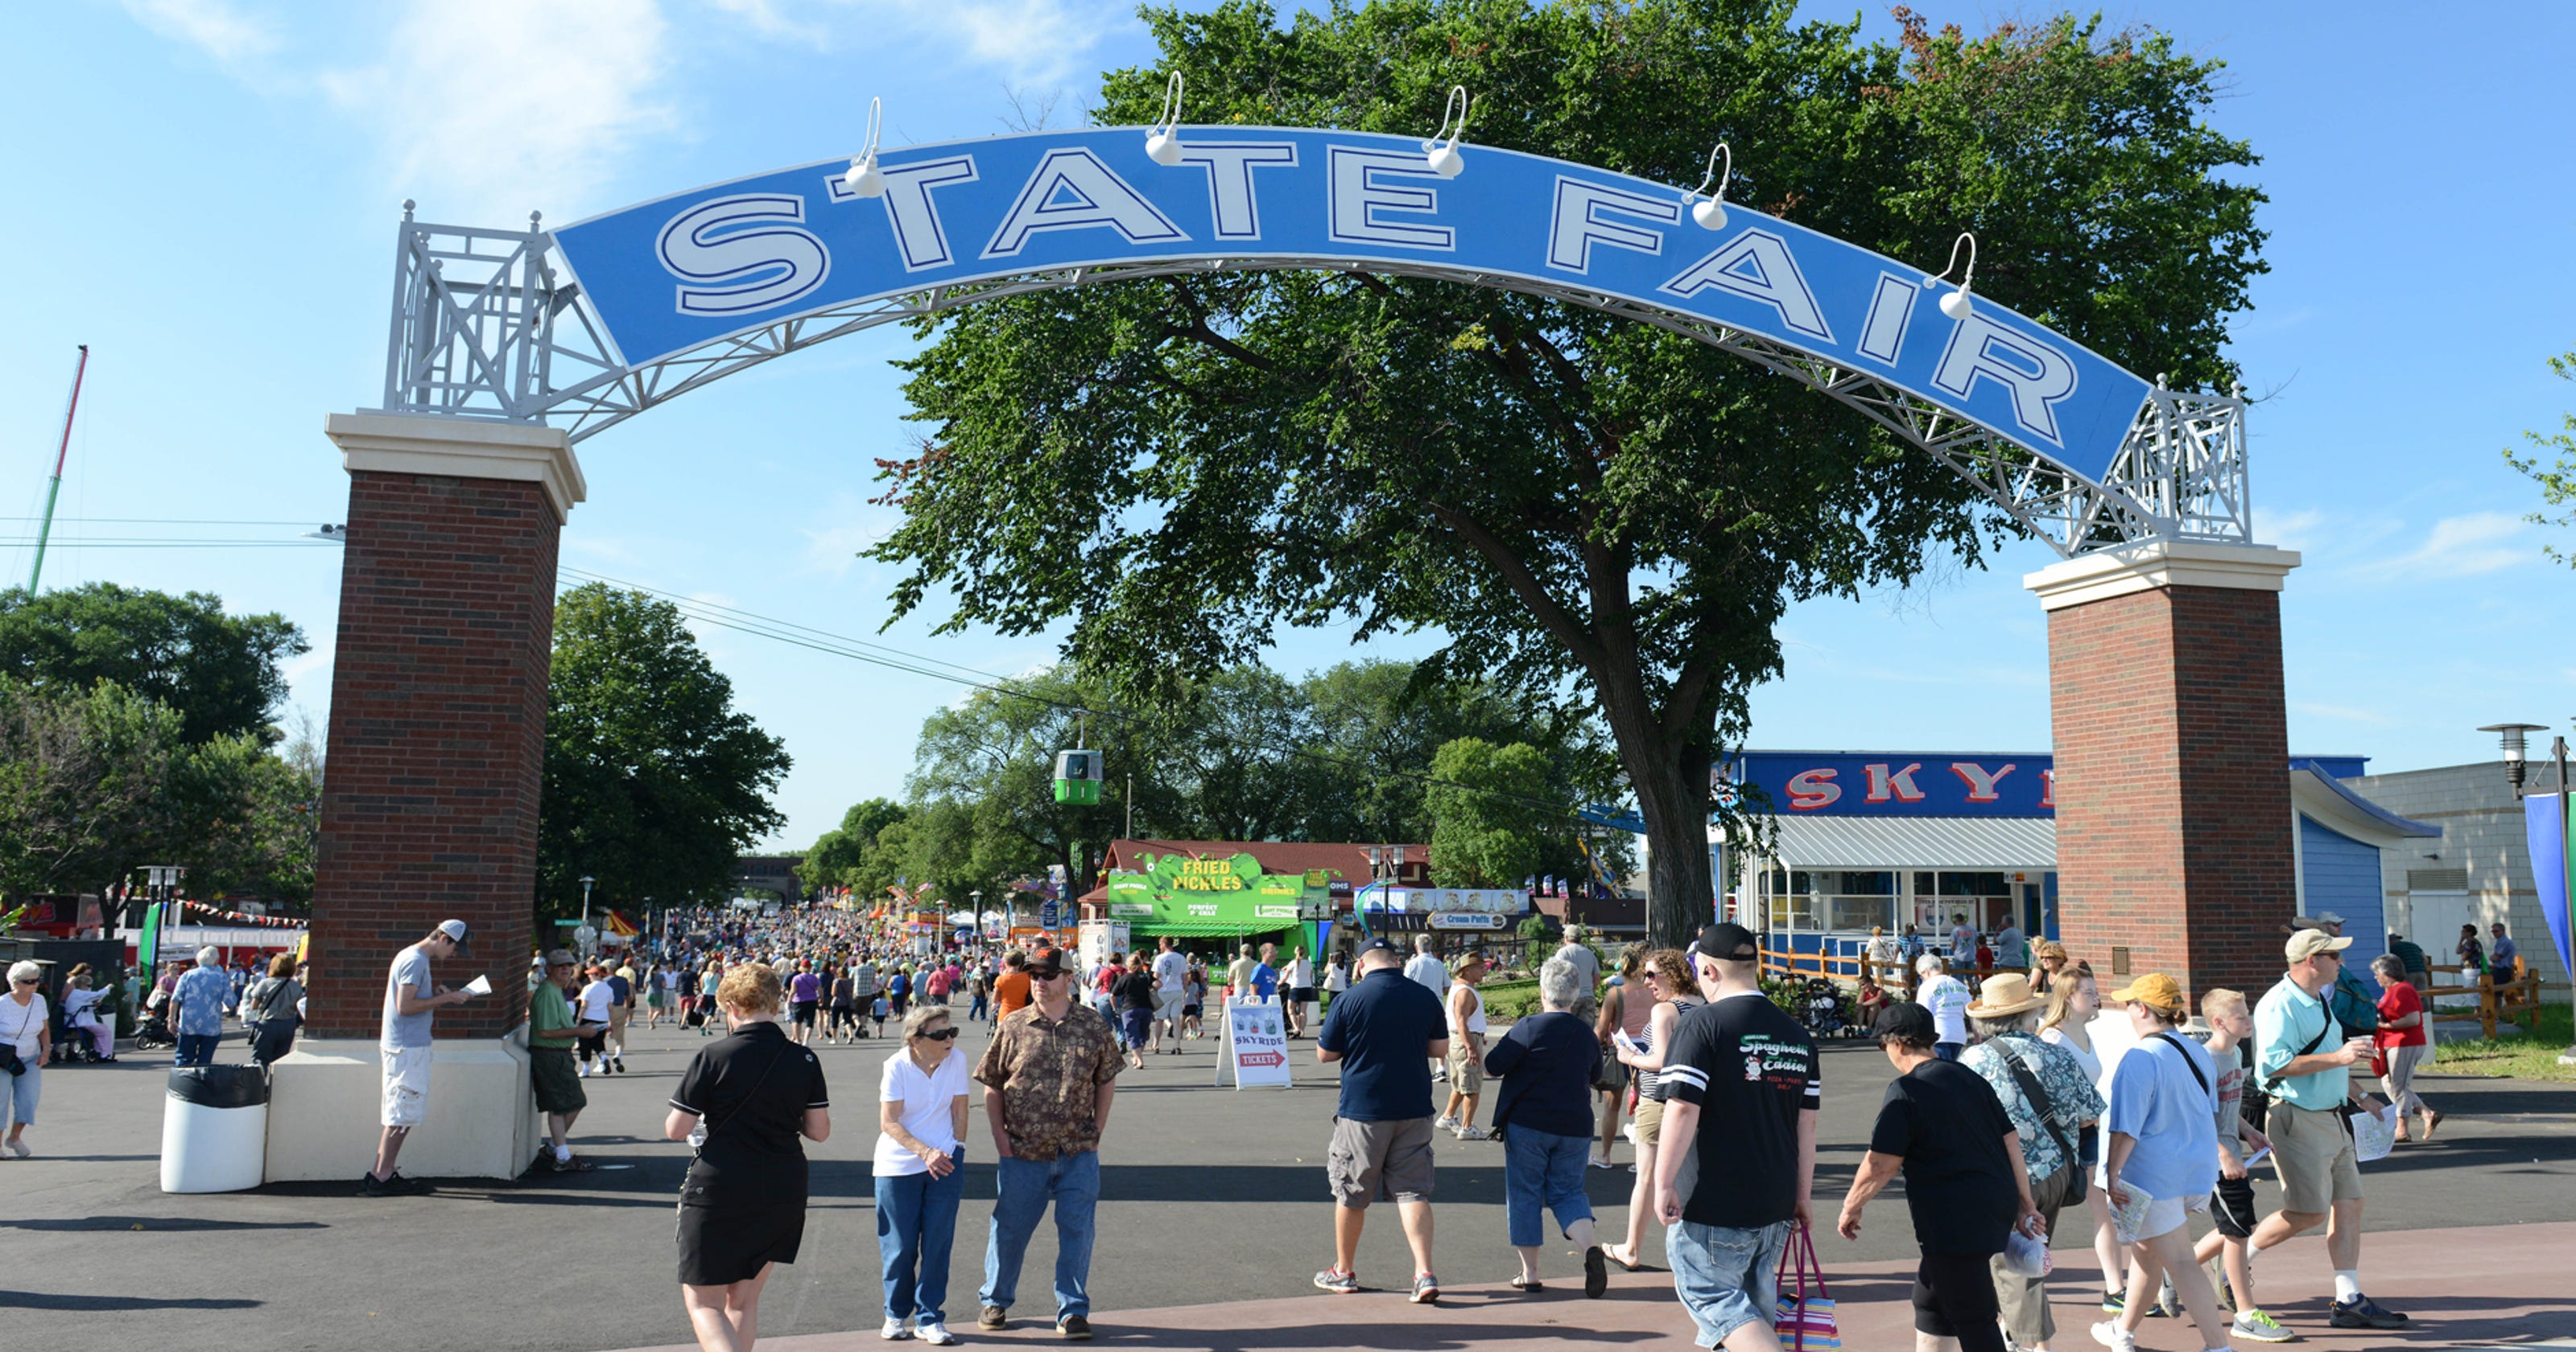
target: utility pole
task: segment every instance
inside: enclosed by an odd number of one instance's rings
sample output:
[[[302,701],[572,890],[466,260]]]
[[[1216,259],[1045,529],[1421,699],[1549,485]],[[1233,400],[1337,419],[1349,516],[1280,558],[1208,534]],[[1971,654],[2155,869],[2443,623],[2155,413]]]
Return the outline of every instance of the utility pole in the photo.
[[[37,593],[68,449],[69,440],[85,373],[88,350],[86,343],[81,345],[58,448],[57,463],[50,480],[28,588],[29,598],[33,599]]]

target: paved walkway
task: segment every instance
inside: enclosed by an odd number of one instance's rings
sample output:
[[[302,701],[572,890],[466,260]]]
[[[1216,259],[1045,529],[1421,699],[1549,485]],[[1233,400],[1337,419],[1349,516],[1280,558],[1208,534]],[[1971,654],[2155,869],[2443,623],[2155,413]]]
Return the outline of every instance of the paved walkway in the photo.
[[[1672,1300],[1666,1273],[1615,1274],[1612,1292],[1601,1301],[1585,1301],[1577,1281],[1528,1296],[1498,1285],[1448,1289],[1437,1307],[1411,1305],[1396,1292],[1254,1300],[1147,1310],[1095,1311],[1096,1342],[1110,1346],[1196,1352],[1277,1352],[1353,1348],[1381,1352],[1562,1352],[1569,1347],[1680,1348],[1690,1345],[1688,1323]],[[2325,1320],[2332,1282],[2320,1239],[2302,1238],[2264,1256],[2260,1273],[2273,1313],[2314,1348],[2353,1352],[2401,1347],[2410,1352],[2487,1352],[2491,1349],[2576,1348],[2576,1283],[2568,1275],[2576,1250],[2576,1222],[2380,1234],[2365,1269],[2373,1295],[2413,1316],[2416,1327],[2401,1335],[2332,1329]],[[1911,1347],[1910,1264],[1879,1262],[1829,1267],[1845,1349],[1873,1351]],[[2094,1347],[2085,1329],[2102,1315],[2079,1279],[2052,1284],[2062,1350]],[[850,1352],[886,1346],[871,1328],[857,1332],[761,1339],[760,1347],[778,1352]],[[1021,1320],[998,1335],[973,1329],[971,1307],[951,1316],[968,1343],[1062,1345],[1046,1323]],[[2141,1349],[2199,1352],[2198,1338],[2186,1322],[2150,1317],[2139,1332]],[[696,1352],[693,1342],[627,1352]]]

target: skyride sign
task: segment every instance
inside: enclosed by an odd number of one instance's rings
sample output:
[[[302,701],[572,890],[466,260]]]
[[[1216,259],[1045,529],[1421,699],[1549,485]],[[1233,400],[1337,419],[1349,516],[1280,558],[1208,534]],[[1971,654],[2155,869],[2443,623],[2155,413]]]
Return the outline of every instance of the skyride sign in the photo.
[[[1231,268],[1382,267],[1494,285],[1566,288],[1738,329],[1869,374],[1980,424],[2099,482],[2149,393],[2147,383],[2079,345],[1980,297],[1963,319],[1949,318],[1934,301],[1955,288],[1908,264],[1738,205],[1699,223],[1681,189],[1585,166],[1467,143],[1462,172],[1443,178],[1414,138],[1305,129],[1185,127],[1177,164],[1149,159],[1141,127],[1038,133],[914,147],[882,155],[883,194],[862,198],[844,183],[841,159],[739,179],[604,214],[557,230],[554,237],[622,361],[637,367],[805,314],[1053,269],[1203,260]]]

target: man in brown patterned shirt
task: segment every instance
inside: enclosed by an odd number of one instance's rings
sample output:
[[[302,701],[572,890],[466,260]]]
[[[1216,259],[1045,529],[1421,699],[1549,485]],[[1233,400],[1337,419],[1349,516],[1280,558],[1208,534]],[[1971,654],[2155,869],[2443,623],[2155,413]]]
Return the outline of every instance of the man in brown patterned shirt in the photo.
[[[979,1326],[990,1331],[1005,1328],[1029,1239],[1052,1200],[1059,1238],[1054,1283],[1057,1331],[1066,1339],[1089,1339],[1087,1280],[1099,1186],[1098,1144],[1108,1122],[1118,1073],[1126,1065],[1106,1019],[1073,998],[1074,977],[1061,950],[1047,946],[1032,953],[1027,966],[1034,1002],[1001,1019],[972,1077],[986,1086],[985,1104],[997,1154],[997,1195],[988,1242]]]

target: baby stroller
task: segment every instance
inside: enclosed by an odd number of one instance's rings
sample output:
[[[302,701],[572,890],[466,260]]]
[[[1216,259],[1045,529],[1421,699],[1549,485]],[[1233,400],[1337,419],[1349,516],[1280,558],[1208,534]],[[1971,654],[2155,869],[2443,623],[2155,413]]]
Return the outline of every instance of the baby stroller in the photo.
[[[156,1009],[147,1013],[137,1029],[134,1041],[137,1050],[148,1050],[167,1047],[175,1047],[175,1040],[164,1011]]]
[[[1849,1000],[1835,981],[1825,977],[1812,977],[1805,983],[1802,1002],[1802,1022],[1814,1037],[1851,1036],[1855,1025]]]

